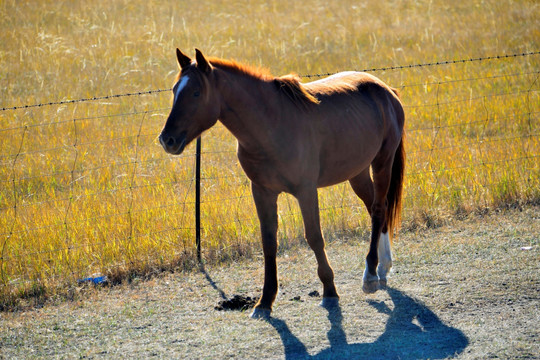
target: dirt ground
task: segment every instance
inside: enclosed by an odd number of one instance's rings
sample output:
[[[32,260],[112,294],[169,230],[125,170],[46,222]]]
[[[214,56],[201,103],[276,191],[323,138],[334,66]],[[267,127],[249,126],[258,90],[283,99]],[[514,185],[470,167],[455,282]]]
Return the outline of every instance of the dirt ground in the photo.
[[[165,274],[150,281],[136,281],[128,285],[83,292],[77,301],[49,304],[41,308],[21,312],[0,314],[0,358],[12,359],[51,358],[153,358],[219,359],[230,358],[257,359],[441,359],[445,358],[472,359],[502,358],[537,359],[540,353],[540,258],[539,254],[540,206],[531,206],[521,209],[506,210],[449,222],[437,228],[423,229],[405,233],[394,243],[394,268],[388,290],[365,296],[360,288],[367,243],[353,239],[333,240],[326,249],[336,274],[336,282],[341,298],[339,307],[328,310],[319,306],[321,286],[316,276],[314,255],[306,246],[285,251],[279,257],[280,291],[270,320],[251,320],[247,311],[219,311],[215,309],[219,302],[237,295],[257,297],[262,283],[262,258],[258,258],[222,267],[210,267],[188,274]]]

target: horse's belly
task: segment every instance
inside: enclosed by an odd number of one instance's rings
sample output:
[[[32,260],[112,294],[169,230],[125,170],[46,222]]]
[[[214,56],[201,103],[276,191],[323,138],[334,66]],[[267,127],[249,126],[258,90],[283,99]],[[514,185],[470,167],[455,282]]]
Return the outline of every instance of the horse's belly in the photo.
[[[363,171],[370,166],[370,162],[358,162],[360,163],[352,164],[347,166],[346,164],[329,167],[325,167],[321,169],[320,175],[318,181],[318,187],[323,187],[330,186],[341,183],[350,179],[358,175]]]
[[[356,176],[369,167],[376,155],[382,143],[374,133],[370,142],[360,136],[354,138],[354,140],[347,140],[341,137],[341,141],[334,141],[329,143],[320,150],[319,161],[320,166],[318,184],[319,187],[334,185],[348,180]]]

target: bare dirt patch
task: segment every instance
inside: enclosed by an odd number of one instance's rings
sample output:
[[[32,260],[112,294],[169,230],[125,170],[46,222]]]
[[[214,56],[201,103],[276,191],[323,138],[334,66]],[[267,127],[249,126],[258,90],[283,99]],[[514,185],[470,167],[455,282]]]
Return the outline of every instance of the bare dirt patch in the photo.
[[[249,320],[249,311],[216,311],[216,305],[237,295],[254,298],[259,295],[263,274],[261,257],[228,266],[208,268],[188,274],[168,274],[161,277],[117,287],[91,290],[80,300],[49,305],[30,311],[0,314],[0,358],[145,358],[154,357],[177,358],[320,359],[337,358],[404,359],[431,359],[454,358],[465,359],[507,358],[536,359],[539,353],[540,296],[539,261],[540,207],[531,206],[520,210],[508,210],[448,223],[437,228],[405,233],[394,244],[395,254],[394,271],[387,290],[366,297],[361,290],[361,280],[367,243],[353,239],[334,240],[328,246],[328,253],[336,274],[336,282],[341,298],[339,307],[326,309],[319,306],[321,298],[317,294],[321,287],[316,275],[316,263],[312,252],[306,247],[288,250],[279,258],[280,290],[272,317],[267,321]]]

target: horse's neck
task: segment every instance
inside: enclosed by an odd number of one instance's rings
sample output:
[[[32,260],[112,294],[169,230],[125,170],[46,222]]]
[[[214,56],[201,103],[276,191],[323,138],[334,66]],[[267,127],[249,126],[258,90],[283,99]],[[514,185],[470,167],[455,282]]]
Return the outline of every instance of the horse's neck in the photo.
[[[251,152],[257,152],[264,151],[265,147],[270,146],[272,139],[273,128],[272,123],[278,121],[279,117],[276,112],[279,106],[273,106],[275,101],[279,101],[274,92],[275,88],[272,83],[259,79],[237,74],[230,73],[222,71],[220,85],[220,91],[222,95],[222,107],[220,116],[220,120],[223,124],[237,139],[241,147],[245,150]]]

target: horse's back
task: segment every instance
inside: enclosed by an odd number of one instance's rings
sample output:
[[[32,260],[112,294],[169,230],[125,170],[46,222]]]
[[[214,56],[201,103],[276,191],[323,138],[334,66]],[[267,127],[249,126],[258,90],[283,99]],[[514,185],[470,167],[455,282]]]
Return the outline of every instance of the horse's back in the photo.
[[[370,89],[372,90],[379,89],[398,99],[399,97],[396,90],[391,88],[378,78],[370,74],[363,72],[347,71],[334,74],[325,78],[304,84],[304,85],[308,91],[316,96],[324,97],[327,96],[334,96],[342,94],[348,94],[361,92]]]

